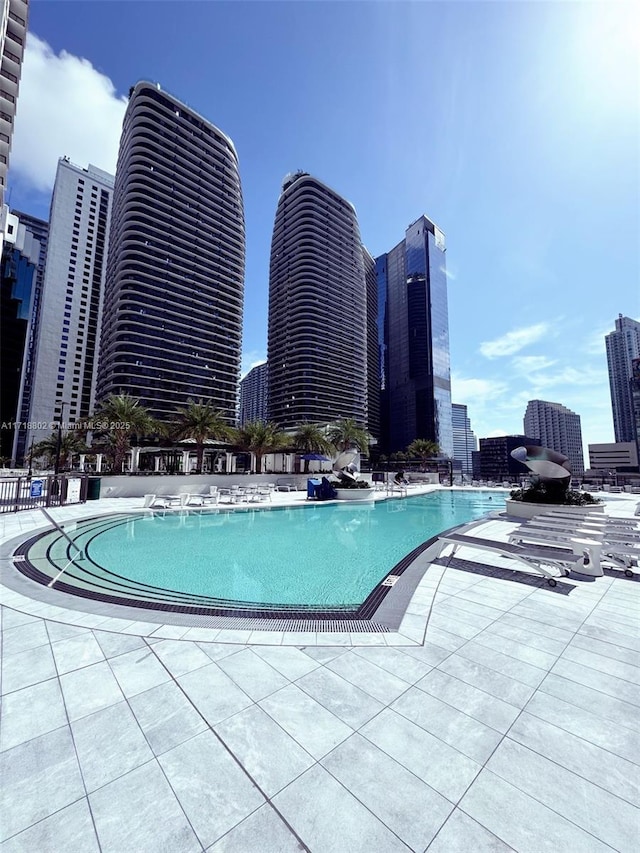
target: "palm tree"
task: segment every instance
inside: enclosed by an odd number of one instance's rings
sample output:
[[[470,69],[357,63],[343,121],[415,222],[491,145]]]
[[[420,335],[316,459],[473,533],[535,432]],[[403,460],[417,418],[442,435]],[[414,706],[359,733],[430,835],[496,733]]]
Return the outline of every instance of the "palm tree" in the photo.
[[[163,431],[163,427],[154,420],[146,408],[140,404],[140,400],[124,392],[118,395],[112,394],[99,403],[95,413],[91,419],[91,429],[106,437],[112,450],[114,473],[121,473],[126,453],[131,448],[130,440],[133,435],[140,436],[154,432]]]
[[[339,452],[343,452],[350,449],[356,448],[362,452],[367,452],[371,437],[364,428],[358,425],[354,419],[345,418],[336,421],[328,426],[327,437]]]
[[[303,422],[297,428],[292,440],[293,447],[300,452],[304,454],[323,454],[331,456],[335,453],[335,448],[326,436],[324,429],[321,425],[308,422]],[[309,469],[309,460],[306,458],[304,466],[304,473],[307,474]]]
[[[407,446],[407,453],[410,458],[418,457],[421,461],[423,470],[424,470],[428,459],[438,455],[439,451],[439,447],[436,442],[426,439],[420,439],[416,439]]]
[[[235,443],[243,450],[253,453],[256,458],[256,473],[262,473],[262,459],[265,454],[276,451],[288,446],[291,439],[287,434],[281,431],[278,424],[261,420],[249,422],[236,431]]]
[[[89,451],[83,439],[77,432],[71,431],[62,434],[60,438],[59,453],[59,466],[62,470],[67,467],[70,457],[76,453],[84,453]],[[48,467],[53,464],[58,455],[58,445],[59,435],[58,431],[53,431],[51,435],[33,446],[31,454],[31,458],[46,457]]]
[[[177,410],[177,415],[171,426],[174,437],[178,440],[193,439],[195,443],[197,456],[196,463],[196,473],[202,473],[205,442],[212,439],[227,440],[231,438],[233,432],[225,420],[221,411],[212,406],[211,401],[204,403],[201,399],[198,403],[191,399],[187,401],[187,406]]]

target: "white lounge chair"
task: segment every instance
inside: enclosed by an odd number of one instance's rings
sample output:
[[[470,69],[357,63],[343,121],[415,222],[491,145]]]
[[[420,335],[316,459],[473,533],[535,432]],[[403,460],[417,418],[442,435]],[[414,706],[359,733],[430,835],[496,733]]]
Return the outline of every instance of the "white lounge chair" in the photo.
[[[461,534],[450,533],[439,537],[441,545],[440,555],[447,545],[453,545],[452,557],[462,546],[478,550],[485,551],[514,559],[524,564],[546,578],[550,586],[556,586],[556,577],[567,575],[573,570],[581,574],[590,574],[594,571],[590,556],[586,550],[579,556],[564,550],[538,546],[525,547]],[[552,567],[557,570],[555,575],[546,567]]]
[[[524,525],[509,534],[509,543],[524,546],[535,545],[562,550],[567,550],[577,556],[588,554],[591,566],[589,570],[581,569],[581,573],[593,576],[602,576],[601,562],[604,545],[602,536],[589,534],[583,535],[559,532],[555,530],[546,530],[541,528],[531,529]]]

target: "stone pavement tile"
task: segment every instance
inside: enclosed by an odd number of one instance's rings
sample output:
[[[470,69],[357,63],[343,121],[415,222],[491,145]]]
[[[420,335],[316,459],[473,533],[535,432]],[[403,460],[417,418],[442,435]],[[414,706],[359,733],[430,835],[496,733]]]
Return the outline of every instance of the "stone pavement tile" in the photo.
[[[583,685],[564,677],[550,673],[540,687],[539,691],[561,699],[619,725],[640,732],[640,727],[637,706],[616,698],[591,687]]]
[[[640,825],[640,810],[581,777],[574,774],[550,760],[506,737],[487,764],[489,770],[531,797],[547,806],[620,853],[628,853],[637,848],[638,832]]]
[[[628,638],[628,641],[637,642],[640,638],[640,628],[632,620],[628,620],[629,624],[608,618],[603,614],[593,613],[584,623],[585,626],[593,626],[608,631],[614,632]]]
[[[321,758],[337,745],[353,733],[352,729],[295,685],[291,684],[263,700],[258,704],[308,752],[317,759]]]
[[[587,650],[582,649],[572,644],[564,651],[562,658],[608,674],[630,682],[636,685],[640,685],[640,668],[637,664],[640,658],[636,657],[636,663],[625,662],[600,654],[593,649]]]
[[[453,803],[457,802],[480,770],[482,766],[396,712],[386,709],[361,729],[361,734]]]
[[[562,653],[568,641],[548,637],[543,634],[538,634],[529,627],[516,627],[505,622],[505,616],[502,619],[494,623],[478,636],[477,640],[480,641],[490,636],[494,637],[507,639],[524,647],[539,650],[555,657]]]
[[[590,652],[595,652],[600,655],[619,661],[637,666],[639,658],[639,654],[637,651],[620,646],[612,642],[603,641],[598,639],[589,637],[578,633],[574,637],[570,645],[571,648],[578,648]]]
[[[208,656],[211,661],[216,661],[225,657],[238,653],[247,647],[239,644],[227,644],[211,642],[205,642],[197,641],[196,643],[201,650]]]
[[[312,646],[317,644],[317,637],[316,632],[283,632],[282,640],[281,644],[300,647]],[[332,635],[330,639],[328,635],[323,635],[323,641],[332,642],[339,645],[344,637],[347,644],[349,643],[349,634],[343,635]]]
[[[141,637],[133,635],[115,633],[99,630],[93,632],[104,654],[107,659],[138,649],[145,648],[146,646],[145,640]]]
[[[321,664],[325,664],[346,653],[349,649],[345,646],[318,646],[316,647],[311,647],[300,650],[304,653]]]
[[[429,853],[515,853],[512,847],[506,844],[458,808],[456,808],[439,832],[428,849]]]
[[[167,751],[207,729],[207,724],[193,707],[178,685],[173,682],[167,682],[135,696],[129,700],[129,704],[153,751],[157,755]]]
[[[534,692],[534,688],[483,665],[460,656],[459,652],[449,657],[438,666],[439,670],[455,677],[513,705],[522,708]]]
[[[549,639],[555,640],[565,645],[573,638],[574,631],[568,630],[564,627],[559,627],[550,625],[533,617],[522,614],[516,615],[512,611],[502,616],[500,620],[487,630],[495,629],[495,625],[512,627],[527,632],[533,637],[545,637]]]
[[[54,660],[50,645],[46,644],[16,654],[4,656],[2,662],[2,694],[10,693],[57,676]]]
[[[612,725],[611,722],[596,713],[565,701],[552,695],[539,691],[532,697],[526,708],[526,712],[537,717],[609,752],[640,765],[640,734],[622,726]]]
[[[464,712],[499,732],[505,733],[509,728],[518,715],[520,709],[469,684],[445,673],[435,668],[419,682],[415,686],[448,704]]]
[[[91,630],[87,627],[52,621],[47,621],[46,624],[50,640],[52,643],[57,641],[64,640],[88,634]]]
[[[371,696],[325,667],[321,667],[299,679],[296,684],[332,713],[352,728],[357,729],[380,711],[385,706]]]
[[[88,792],[94,791],[153,758],[153,754],[134,716],[126,702],[121,702],[76,721],[71,725],[79,761],[86,787]]]
[[[10,837],[85,796],[82,780],[69,727],[66,726],[24,743],[0,754],[0,776],[3,790],[1,804],[3,815],[0,821],[0,841]]]
[[[130,697],[170,680],[171,676],[157,658],[150,647],[132,651],[110,659],[109,664],[125,696]]]
[[[566,678],[584,686],[587,686],[613,697],[640,707],[640,686],[617,677],[568,660],[563,657],[558,660],[551,672],[556,675]]]
[[[426,630],[425,641],[451,652],[456,651],[467,640],[445,629],[436,627],[430,620]]]
[[[322,764],[340,783],[413,850],[424,850],[428,845],[453,808],[451,803],[404,767],[357,733],[322,759]]]
[[[509,678],[527,685],[533,688],[537,687],[546,675],[548,668],[542,669],[537,666],[534,666],[502,652],[496,650],[474,640],[459,649],[456,655],[481,666],[486,667]],[[555,663],[555,657],[551,664]]]
[[[52,642],[51,646],[54,656],[58,673],[63,674],[98,662],[105,659],[101,649],[91,632],[87,632],[81,635],[62,640]]]
[[[289,680],[294,681],[319,667],[320,663],[304,652],[294,647],[264,646],[254,647],[254,652]]]
[[[354,650],[354,654],[368,661],[393,674],[409,684],[413,684],[425,675],[433,667],[415,658],[409,657],[396,648],[360,648]]]
[[[11,609],[7,607],[2,607],[2,629],[6,630],[10,628],[17,627],[21,625],[40,621],[40,618],[36,616],[16,610]]]
[[[466,624],[475,629],[474,634],[479,630],[483,630],[494,621],[503,615],[503,611],[493,610],[493,612],[488,608],[483,608],[487,612],[483,615],[470,609],[473,605],[469,602],[462,600],[459,601],[457,597],[452,597],[446,601],[435,606],[433,614],[446,617]]]
[[[439,629],[454,635],[458,640],[460,645],[465,641],[471,639],[483,630],[486,626],[482,626],[472,625],[462,620],[455,618],[450,613],[445,613],[435,610],[432,614],[429,623],[429,628]],[[427,639],[431,639],[427,633]]]
[[[500,733],[474,718],[414,686],[391,705],[392,709],[458,750],[465,755],[481,764],[486,761],[502,738]]]
[[[157,762],[153,760],[135,769],[89,795],[89,800],[102,853],[159,853],[159,851],[193,853],[202,849],[176,797]]]
[[[218,665],[253,701],[258,701],[275,692],[288,684],[288,680],[252,650],[247,648],[237,654],[218,661]]]
[[[81,799],[55,813],[6,841],[1,846],[2,853],[26,853],[30,851],[41,853],[60,851],[67,853],[100,853],[87,799]]]
[[[313,758],[262,709],[255,705],[236,714],[215,726],[215,730],[233,754],[269,798],[273,796],[315,763]]]
[[[474,643],[501,653],[518,661],[535,667],[547,671],[553,666],[558,656],[564,649],[564,645],[560,644],[561,648],[556,655],[527,644],[521,640],[519,641],[494,633],[484,632],[475,637]]]
[[[604,628],[598,625],[586,623],[581,626],[578,632],[578,636],[585,636],[600,640],[635,652],[640,654],[640,641],[626,634],[608,628]]]
[[[7,695],[3,697],[2,726],[0,730],[0,751],[9,749],[67,724],[67,717],[61,691],[57,679],[51,679]]]
[[[460,809],[519,853],[557,853],[562,850],[583,853],[611,853],[611,847],[603,843],[564,817],[485,768],[460,802]],[[600,810],[594,807],[596,813]]]
[[[44,621],[39,620],[36,622],[28,623],[2,631],[3,649],[3,654],[8,655],[23,652],[36,647],[50,643]]]
[[[198,710],[206,720],[208,724],[212,726],[219,722],[253,704],[251,698],[232,681],[214,662],[207,666],[180,677],[177,681]]]
[[[618,756],[560,728],[525,712],[516,721],[509,732],[510,738],[595,784],[620,798],[640,808],[640,767],[632,762]]]
[[[281,645],[283,634],[285,632],[279,631],[263,631],[257,630],[250,633],[247,640],[247,645],[253,646],[254,645],[270,645],[277,646]]]
[[[147,635],[149,639],[159,638],[163,640],[178,640],[184,637],[190,630],[189,626],[167,625],[161,625],[150,635]]]
[[[393,701],[408,688],[407,682],[373,664],[352,652],[347,655],[338,658],[326,664],[327,668],[358,687],[384,704],[388,704]]]
[[[101,662],[60,676],[60,682],[70,722],[81,718],[123,700],[123,694],[107,662]]]
[[[430,642],[426,641],[423,645],[401,649],[402,653],[410,656],[424,663],[431,669],[436,666],[443,660],[450,655],[453,651],[445,649]]]
[[[512,605],[512,601],[498,599],[497,596],[487,596],[481,600],[481,595],[466,591],[461,591],[453,597],[448,600],[447,605],[450,609],[452,613],[459,613],[462,619],[464,614],[474,615],[484,621],[492,622],[499,618],[503,615],[504,611],[509,609]],[[501,606],[497,607],[496,602],[499,602]],[[480,625],[482,621],[478,621],[476,624]]]
[[[233,759],[213,732],[206,731],[159,757],[159,761],[179,802],[202,845],[207,848],[265,802],[263,795]]]
[[[210,659],[195,643],[177,640],[163,640],[153,645],[153,651],[160,659],[165,666],[175,678],[211,663]]]
[[[235,827],[218,841],[207,849],[207,853],[248,853],[248,851],[264,851],[270,853],[302,853],[305,849],[273,808],[269,805],[264,805]]]
[[[274,798],[274,804],[293,828],[309,850],[325,853],[370,853],[377,851],[387,853],[407,853],[407,847],[375,816],[330,775],[324,768],[316,765],[292,783]]]

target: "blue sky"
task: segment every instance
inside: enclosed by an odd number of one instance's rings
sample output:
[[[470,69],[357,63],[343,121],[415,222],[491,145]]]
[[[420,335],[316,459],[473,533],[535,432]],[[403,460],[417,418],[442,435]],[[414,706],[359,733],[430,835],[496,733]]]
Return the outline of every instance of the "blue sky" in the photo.
[[[527,400],[537,398],[562,403],[581,415],[584,444],[614,440],[603,338],[620,313],[640,320],[639,22],[635,4],[608,2],[243,2],[31,0],[30,27],[9,176],[11,206],[46,218],[57,157],[68,154],[74,163],[113,170],[128,88],[139,79],[156,80],[231,136],[239,154],[247,227],[244,368],[265,358],[270,234],[282,177],[291,170],[306,169],[355,204],[364,244],[376,256],[402,240],[406,226],[424,212],[446,233],[453,401],[467,404],[477,436],[521,432]]]

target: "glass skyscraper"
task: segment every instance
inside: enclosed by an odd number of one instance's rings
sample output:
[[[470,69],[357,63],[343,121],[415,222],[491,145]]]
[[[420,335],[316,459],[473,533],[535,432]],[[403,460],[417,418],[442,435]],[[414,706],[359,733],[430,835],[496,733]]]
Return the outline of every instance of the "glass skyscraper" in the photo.
[[[386,452],[402,451],[417,437],[437,442],[442,455],[451,457],[453,453],[447,290],[444,233],[424,215],[408,227],[404,240],[389,252],[377,258],[378,292],[378,342],[380,351],[382,444]]]
[[[475,435],[471,428],[470,420],[468,416],[466,405],[452,403],[453,452],[453,458],[461,463],[461,469],[463,474],[472,474],[472,453],[477,450],[477,440]]]
[[[615,330],[605,337],[611,397],[615,442],[635,442],[636,438],[630,382],[632,375],[632,361],[640,356],[640,323],[621,314],[615,321]]]
[[[237,417],[244,287],[245,237],[243,204],[236,151],[230,139],[215,126],[155,84],[142,81],[132,88],[124,119],[115,182],[104,307],[97,395],[99,401],[112,393],[126,392],[138,398],[158,420],[170,420],[177,407],[186,405],[189,399],[211,401],[233,425]]]

